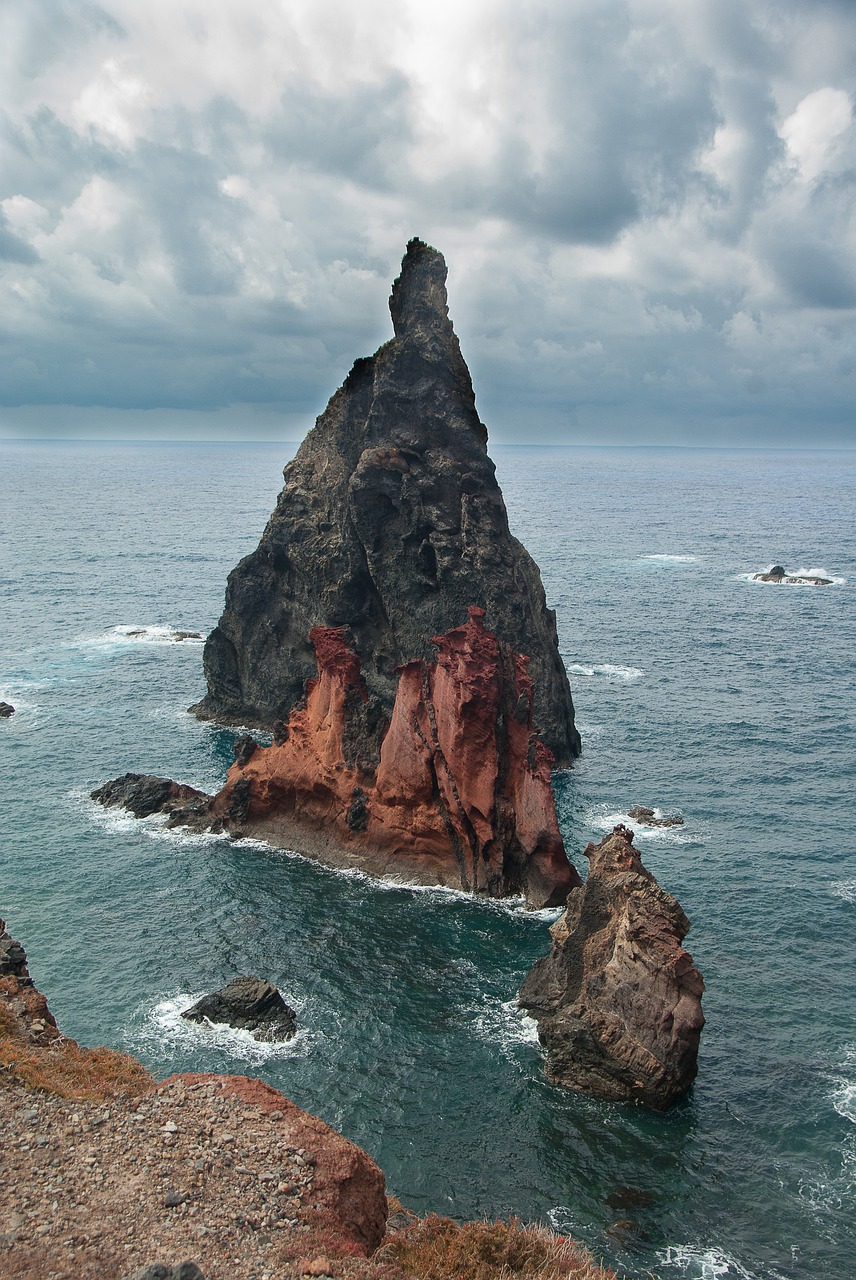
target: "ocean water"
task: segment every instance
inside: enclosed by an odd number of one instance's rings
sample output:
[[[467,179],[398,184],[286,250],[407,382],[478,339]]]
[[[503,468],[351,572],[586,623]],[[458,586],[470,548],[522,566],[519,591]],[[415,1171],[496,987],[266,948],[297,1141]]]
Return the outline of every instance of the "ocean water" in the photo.
[[[195,721],[184,709],[202,693],[201,642],[176,633],[209,630],[221,611],[226,572],[255,545],[279,490],[290,445],[2,444],[0,692],[19,712],[0,726],[0,905],[62,1027],[80,1040],[132,1050],[158,1074],[198,1068],[260,1075],[372,1152],[405,1204],[462,1218],[513,1213],[574,1233],[627,1276],[709,1280],[845,1280],[856,1273],[856,854],[853,720],[856,697],[856,453],[579,448],[494,450],[513,529],[539,561],[574,690],[585,755],[554,783],[570,856],[584,872],[583,848],[639,803],[684,816],[684,827],[637,832],[644,859],[694,922],[687,942],[707,982],[699,1077],[690,1094],[664,1116],[580,1097],[546,1083],[533,1025],[515,1008],[515,990],[535,958],[547,950],[550,914],[377,883],[256,844],[182,835],[98,809],[86,797],[95,785],[127,770],[160,772],[208,789],[218,786],[231,758],[234,733]],[[243,1035],[183,1023],[178,1014],[194,997],[245,971],[275,980],[298,1011],[302,1031],[289,1046],[262,1046]],[[771,564],[824,571],[836,581],[824,588],[755,584],[750,574]],[[628,1186],[651,1198],[637,1209],[611,1208],[607,1199]]]

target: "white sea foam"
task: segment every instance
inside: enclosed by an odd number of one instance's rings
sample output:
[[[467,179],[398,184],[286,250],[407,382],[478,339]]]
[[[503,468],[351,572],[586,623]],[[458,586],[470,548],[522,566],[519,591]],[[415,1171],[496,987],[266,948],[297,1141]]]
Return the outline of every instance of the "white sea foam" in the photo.
[[[477,1035],[491,1045],[496,1046],[506,1051],[512,1051],[521,1044],[539,1046],[537,1023],[520,1008],[515,999],[498,1003],[485,998],[483,1008],[474,1013],[472,1025]]]
[[[420,884],[391,878],[375,876],[356,867],[332,867],[297,850],[288,849],[254,837],[235,837],[227,832],[194,831],[183,827],[167,827],[168,815],[157,813],[138,820],[129,810],[118,807],[106,807],[91,800],[87,792],[73,790],[65,793],[76,807],[85,809],[90,819],[104,829],[124,834],[139,832],[150,838],[185,847],[199,847],[215,844],[234,844],[246,849],[255,849],[286,858],[307,862],[334,876],[360,881],[376,890],[424,895],[436,905],[463,903],[521,916],[529,920],[551,923],[561,914],[562,907],[529,908],[523,895],[499,899],[472,893],[449,886]]]
[[[667,563],[690,563],[698,561],[698,557],[690,554],[672,554],[657,553],[640,556],[640,559],[648,561],[657,561]]]
[[[838,1114],[856,1125],[856,1045],[845,1046],[841,1067],[841,1073],[835,1076],[836,1089],[832,1096],[833,1105]]]
[[[838,586],[847,586],[848,579],[842,576],[834,574],[823,568],[800,568],[792,571],[788,569],[786,578],[780,583],[766,583],[760,580],[756,575],[769,573],[774,566],[770,564],[763,568],[750,573],[742,573],[737,576],[740,580],[754,582],[762,586],[803,586],[816,585],[796,582],[788,582],[787,578],[805,578],[814,577],[828,579],[831,585]]]
[[[675,1273],[689,1280],[755,1280],[755,1274],[747,1269],[732,1256],[725,1252],[715,1248],[704,1249],[688,1245],[673,1245],[657,1252],[656,1256],[660,1266],[673,1269]],[[776,1280],[778,1273],[767,1269],[766,1275]]]
[[[182,992],[165,998],[148,1010],[141,1026],[136,1026],[129,1036],[135,1043],[161,1051],[165,1044],[187,1051],[203,1049],[219,1049],[234,1059],[257,1065],[272,1059],[302,1055],[307,1051],[311,1037],[307,1029],[299,1027],[293,1039],[281,1042],[262,1042],[255,1039],[251,1032],[205,1021],[201,1024],[183,1018],[180,1014],[192,1006],[203,995]],[[289,997],[289,1003],[296,1003]]]
[[[202,646],[205,641],[204,635],[192,628],[177,627],[167,624],[120,624],[97,636],[81,638],[80,643],[86,647],[103,648],[110,648],[127,645],[168,645]]]
[[[677,843],[685,843],[691,838],[685,825],[667,827],[649,826],[631,818],[626,811],[619,811],[605,804],[595,807],[586,814],[585,820],[590,827],[597,831],[611,832],[616,825],[623,824],[634,831],[636,839],[649,839]],[[654,807],[654,817],[661,818],[666,816],[663,810]]]
[[[566,663],[567,674],[579,677],[604,679],[613,683],[631,682],[640,678],[645,674],[642,670],[636,667],[611,664],[589,664],[576,662]]]
[[[832,892],[835,896],[839,897],[849,904],[856,904],[856,879],[851,879],[832,883],[830,887]]]

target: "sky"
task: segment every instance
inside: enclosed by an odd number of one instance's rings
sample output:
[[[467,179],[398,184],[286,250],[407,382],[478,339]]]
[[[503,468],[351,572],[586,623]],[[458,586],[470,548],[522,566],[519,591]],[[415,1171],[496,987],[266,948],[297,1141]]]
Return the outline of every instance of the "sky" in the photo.
[[[407,240],[416,234],[445,253],[451,314],[472,373],[481,417],[498,443],[854,447],[856,348],[856,0],[176,0],[0,0],[0,437],[300,439],[357,358],[392,336],[387,301]]]

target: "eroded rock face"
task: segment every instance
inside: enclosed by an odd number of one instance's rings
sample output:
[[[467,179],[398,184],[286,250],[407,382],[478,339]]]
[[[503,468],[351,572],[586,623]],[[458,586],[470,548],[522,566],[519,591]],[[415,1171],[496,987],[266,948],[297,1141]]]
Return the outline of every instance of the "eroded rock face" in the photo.
[[[536,963],[520,989],[519,1001],[538,1022],[539,1037],[547,1052],[547,1075],[557,1083],[610,1100],[642,1102],[662,1110],[688,1089],[696,1075],[699,1040],[704,1021],[701,1009],[702,978],[681,943],[690,926],[678,902],[661,889],[632,844],[633,833],[621,825],[598,844],[591,844],[584,850],[591,864],[585,885],[571,892],[564,915],[551,927],[553,945],[550,954]]]
[[[296,1034],[296,1016],[294,1010],[289,1007],[276,987],[269,982],[249,976],[241,976],[234,979],[223,988],[203,997],[181,1015],[185,1019],[201,1023],[208,1021],[250,1031],[257,1040],[265,1042],[287,1041]]]
[[[359,751],[371,695],[343,629],[315,628],[312,633],[318,669],[304,708],[294,712],[273,746],[242,749],[210,811],[236,833],[287,839],[292,824],[300,824],[305,849],[307,831],[321,836],[329,860],[405,877],[414,870],[422,880],[495,896],[523,893],[534,906],[561,903],[579,878],[568,861],[559,832],[550,781],[551,753],[533,730],[533,689],[525,658],[500,642],[484,625],[484,610],[471,606],[467,623],[433,639],[436,661],[414,660],[399,670],[396,698],[376,769],[368,768]]]
[[[204,664],[209,692],[192,710],[204,718],[269,728],[276,722],[287,723],[316,667],[310,632],[348,627],[349,646],[359,658],[365,691],[358,736],[362,766],[375,766],[398,692],[397,667],[433,660],[431,637],[457,627],[470,604],[486,609],[488,625],[504,645],[529,655],[536,723],[560,766],[580,752],[570,691],[558,647],[554,612],[548,609],[537,565],[509,531],[505,507],[486,448],[486,431],[478,416],[470,376],[447,313],[444,257],[415,239],[409,245],[389,303],[396,335],[370,358],[358,360],[284,473],[285,485],[257,550],[241,562],[229,577],[224,614],[205,645]]]
[[[236,759],[220,792],[214,798],[160,779],[131,774],[92,793],[100,803],[120,803],[145,816],[158,802],[170,825],[229,832],[236,836],[255,836],[340,867],[357,866],[373,874],[500,897],[523,893],[532,906],[559,905],[580,881],[565,852],[557,821],[550,776],[552,755],[533,728],[533,686],[526,657],[514,652],[485,627],[484,610],[471,606],[466,623],[434,638],[435,660],[414,660],[399,670],[396,697],[376,763],[365,756],[366,723],[371,721],[371,696],[344,628],[313,628],[317,676],[308,683],[305,704],[277,727],[269,748],[245,737],[236,741]]]
[[[0,919],[0,1009],[10,1018],[18,1033],[34,1044],[46,1045],[58,1039],[60,1034],[45,997],[36,987],[28,970],[25,948],[8,933],[4,919]]]

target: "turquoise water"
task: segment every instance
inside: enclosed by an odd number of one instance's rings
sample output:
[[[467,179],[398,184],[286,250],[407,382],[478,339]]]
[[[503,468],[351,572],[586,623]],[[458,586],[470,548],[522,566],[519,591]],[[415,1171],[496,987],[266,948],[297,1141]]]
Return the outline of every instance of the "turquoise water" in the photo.
[[[383,1165],[391,1188],[413,1207],[465,1217],[513,1212],[572,1231],[630,1276],[811,1280],[854,1275],[856,1160],[856,839],[853,828],[856,574],[856,454],[639,449],[507,449],[494,452],[513,527],[540,564],[574,690],[585,755],[555,782],[567,847],[583,872],[582,848],[637,802],[684,815],[685,827],[637,835],[646,862],[694,920],[688,944],[708,984],[699,1078],[689,1097],[664,1116],[574,1096],[545,1083],[531,1026],[513,1006],[518,983],[547,944],[547,917],[445,893],[380,886],[258,845],[184,836],[97,809],[86,797],[93,786],[126,770],[154,771],[213,789],[230,763],[233,733],[196,722],[183,711],[202,691],[200,642],[170,643],[170,628],[207,631],[219,617],[227,571],[257,543],[294,447],[281,445],[5,444],[0,445],[4,500],[0,512],[0,695],[20,709],[0,730],[0,912],[28,948],[32,971],[66,1032],[136,1052],[158,1074],[192,1067],[258,1074],[365,1146]],[[192,998],[242,971],[276,980],[301,1016],[298,1040],[281,1049],[182,1023],[177,1014]],[[761,586],[746,577],[771,563],[828,570],[837,583],[825,588]],[[636,1210],[610,1209],[605,1200],[624,1185],[647,1191],[652,1202]]]

